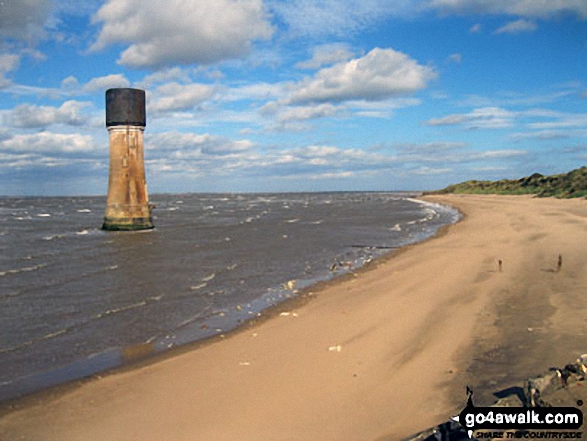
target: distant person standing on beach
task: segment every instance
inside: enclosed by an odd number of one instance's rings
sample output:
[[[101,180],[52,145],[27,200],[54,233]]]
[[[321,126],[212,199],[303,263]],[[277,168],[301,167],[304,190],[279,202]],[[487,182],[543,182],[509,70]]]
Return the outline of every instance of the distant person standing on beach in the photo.
[[[557,267],[557,271],[558,273],[561,269],[562,265],[562,256],[560,253],[558,257]]]

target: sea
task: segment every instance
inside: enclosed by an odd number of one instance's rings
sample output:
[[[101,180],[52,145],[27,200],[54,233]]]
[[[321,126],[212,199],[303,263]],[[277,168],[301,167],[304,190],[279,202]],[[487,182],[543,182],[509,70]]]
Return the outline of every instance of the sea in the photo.
[[[337,192],[333,193],[237,194],[164,194],[151,196],[155,229],[135,232],[109,232],[101,230],[106,197],[0,197],[0,402],[59,384],[93,375],[175,347],[225,333],[262,314],[265,309],[311,288],[313,284],[345,274],[403,246],[429,238],[440,227],[457,221],[460,215],[455,209],[414,199],[418,194],[381,192]]]

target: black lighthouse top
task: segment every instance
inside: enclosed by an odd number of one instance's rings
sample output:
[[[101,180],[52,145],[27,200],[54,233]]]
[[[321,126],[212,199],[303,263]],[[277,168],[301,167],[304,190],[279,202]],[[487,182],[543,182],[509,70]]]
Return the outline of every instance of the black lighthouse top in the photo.
[[[122,125],[141,126],[146,127],[145,92],[144,90],[129,88],[114,88],[106,91],[106,127]]]

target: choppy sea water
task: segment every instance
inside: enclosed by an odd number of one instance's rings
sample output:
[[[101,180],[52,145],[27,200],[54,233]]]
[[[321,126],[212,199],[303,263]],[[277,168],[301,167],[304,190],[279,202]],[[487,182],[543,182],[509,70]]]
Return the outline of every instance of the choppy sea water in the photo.
[[[419,201],[399,193],[311,193],[307,194],[190,194],[153,196],[155,230],[140,232],[105,232],[100,229],[105,206],[105,197],[0,198],[0,401],[121,365],[138,357],[225,332],[314,283],[350,271],[394,249],[430,237],[440,226],[457,221],[459,215],[455,209]]]

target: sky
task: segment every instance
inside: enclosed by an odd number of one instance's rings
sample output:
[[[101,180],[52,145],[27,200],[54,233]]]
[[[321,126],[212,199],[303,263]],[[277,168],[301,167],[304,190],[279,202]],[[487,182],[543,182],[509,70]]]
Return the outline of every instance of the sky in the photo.
[[[105,126],[105,90],[118,86],[146,89],[145,166],[149,193],[227,192],[370,191],[435,189],[470,179],[518,178],[537,172],[544,174],[562,173],[587,164],[587,0],[165,0],[0,0],[0,195],[106,195],[109,158],[108,133]]]

